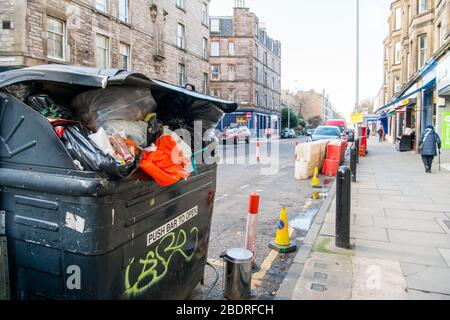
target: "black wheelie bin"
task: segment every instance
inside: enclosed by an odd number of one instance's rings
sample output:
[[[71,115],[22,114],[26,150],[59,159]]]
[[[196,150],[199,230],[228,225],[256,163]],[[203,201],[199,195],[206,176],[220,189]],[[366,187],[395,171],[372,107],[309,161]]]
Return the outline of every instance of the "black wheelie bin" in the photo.
[[[236,111],[236,104],[204,95],[159,81],[150,79],[143,75],[116,70],[102,70],[69,66],[52,65],[20,69],[0,74],[0,211],[4,212],[9,266],[11,299],[131,299],[138,300],[187,299],[202,279],[207,257],[210,228],[216,189],[216,164],[201,164],[189,178],[167,187],[161,187],[151,178],[139,170],[128,178],[112,180],[96,172],[83,171],[79,168],[45,116],[31,108],[26,102],[27,95],[40,90],[50,93],[61,101],[68,101],[80,93],[93,89],[124,86],[149,88],[156,102],[158,119],[169,122],[179,118],[188,123],[199,119],[213,128],[224,114]]]

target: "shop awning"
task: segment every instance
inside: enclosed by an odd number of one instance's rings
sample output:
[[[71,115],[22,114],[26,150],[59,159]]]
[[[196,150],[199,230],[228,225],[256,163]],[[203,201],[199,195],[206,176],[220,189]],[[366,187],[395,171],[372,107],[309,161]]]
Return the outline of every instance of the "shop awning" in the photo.
[[[375,113],[379,113],[385,111],[390,111],[390,107],[392,107],[406,99],[407,99],[418,93],[422,91],[426,91],[432,88],[436,85],[436,79],[433,79],[426,84],[420,88],[407,94],[384,106],[376,110]]]

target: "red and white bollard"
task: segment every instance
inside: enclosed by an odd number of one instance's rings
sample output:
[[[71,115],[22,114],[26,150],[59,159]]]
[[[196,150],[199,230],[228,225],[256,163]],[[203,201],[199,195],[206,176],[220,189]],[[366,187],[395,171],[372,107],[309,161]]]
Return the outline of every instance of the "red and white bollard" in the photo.
[[[260,141],[256,142],[256,161],[259,162],[260,162],[260,142],[258,142]]]
[[[257,222],[259,211],[260,196],[256,193],[252,193],[250,196],[248,212],[248,216],[246,232],[245,248],[253,253],[253,257],[255,258],[255,249],[257,230]],[[253,269],[256,270],[258,269],[258,265],[257,267],[254,261],[253,264]]]

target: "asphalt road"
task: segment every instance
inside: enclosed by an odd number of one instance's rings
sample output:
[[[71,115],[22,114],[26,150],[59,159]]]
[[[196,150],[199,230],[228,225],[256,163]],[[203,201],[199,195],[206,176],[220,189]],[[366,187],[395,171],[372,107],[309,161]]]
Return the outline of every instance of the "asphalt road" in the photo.
[[[284,206],[288,211],[289,220],[293,221],[305,213],[305,203],[310,202],[311,196],[315,191],[310,187],[310,181],[303,181],[295,180],[294,175],[295,142],[303,142],[306,138],[301,138],[294,140],[288,140],[276,141],[271,143],[261,142],[260,150],[261,162],[256,163],[256,144],[253,140],[250,145],[242,144],[221,146],[217,151],[222,160],[218,167],[218,178],[217,191],[211,231],[208,257],[222,274],[220,255],[229,248],[245,247],[245,234],[249,197],[252,192],[256,192],[261,196],[260,211],[258,218],[258,225],[256,249],[256,262],[260,265],[267,264],[268,256],[271,251],[267,245],[274,239],[280,211]],[[273,274],[272,279],[269,271],[265,280],[256,287],[257,297],[264,297],[271,296],[281,275],[271,270]],[[199,285],[193,295],[193,299],[202,299],[214,280],[214,273],[208,268],[204,285]],[[210,299],[220,299],[222,291],[222,281],[221,279],[210,294]],[[297,241],[301,241],[302,233],[297,233]]]

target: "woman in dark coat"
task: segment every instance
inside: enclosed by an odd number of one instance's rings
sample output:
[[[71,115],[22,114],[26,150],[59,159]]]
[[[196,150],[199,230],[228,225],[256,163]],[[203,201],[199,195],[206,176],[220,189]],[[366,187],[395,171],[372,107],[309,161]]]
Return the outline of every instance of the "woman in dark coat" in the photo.
[[[426,127],[426,128],[422,133],[419,140],[419,149],[421,153],[423,162],[427,173],[431,173],[432,164],[434,157],[438,155],[438,149],[441,150],[441,140],[439,136],[435,131],[434,127],[430,125]]]

